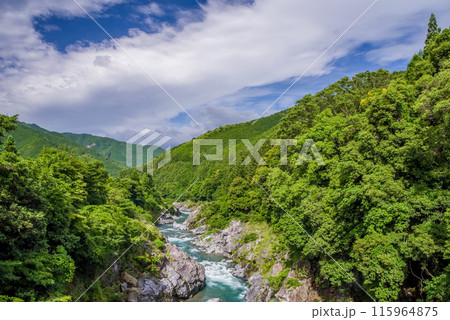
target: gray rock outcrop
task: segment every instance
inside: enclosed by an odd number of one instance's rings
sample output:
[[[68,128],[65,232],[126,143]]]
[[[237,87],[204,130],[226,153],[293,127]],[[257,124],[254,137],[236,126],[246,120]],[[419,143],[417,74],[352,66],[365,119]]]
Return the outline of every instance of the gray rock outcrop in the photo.
[[[171,215],[167,213],[161,216],[158,221],[158,225],[161,225],[170,224],[174,222],[174,217]]]
[[[250,285],[250,289],[246,292],[246,300],[249,302],[268,302],[273,296],[273,292],[272,288],[268,285],[268,280],[262,277],[259,272],[255,272],[248,280]]]
[[[233,251],[236,250],[239,245],[239,239],[241,238],[241,234],[243,230],[243,225],[240,221],[233,220],[226,229],[221,230],[216,233],[203,237],[199,237],[194,240],[194,244],[204,248],[207,253],[210,253],[224,256],[226,258],[230,258]],[[206,226],[202,226],[194,230],[200,230],[206,232]]]
[[[201,235],[205,233],[206,233],[207,229],[206,225],[203,225],[199,227],[191,230],[192,233],[196,235]]]
[[[233,270],[231,271],[232,275],[240,279],[245,280],[248,278],[247,271],[247,264],[243,265],[244,264],[236,264]]]
[[[162,259],[159,276],[145,274],[141,274],[138,279],[135,278],[126,272],[122,272],[120,287],[121,291],[124,292],[124,301],[132,302],[137,301],[147,302],[158,301],[175,301],[189,299],[203,288],[206,284],[205,268],[185,253],[181,251],[173,244],[166,243],[167,252],[167,256]]]
[[[175,245],[169,244],[169,248],[168,252],[170,256],[170,261],[164,265],[161,273],[166,277],[173,286],[177,296],[182,299],[187,299],[191,297],[199,291],[205,286],[206,282],[205,270],[204,266],[198,263],[176,247]]]
[[[189,228],[185,223],[180,223],[174,222],[173,224],[173,228],[186,231],[190,229]]]

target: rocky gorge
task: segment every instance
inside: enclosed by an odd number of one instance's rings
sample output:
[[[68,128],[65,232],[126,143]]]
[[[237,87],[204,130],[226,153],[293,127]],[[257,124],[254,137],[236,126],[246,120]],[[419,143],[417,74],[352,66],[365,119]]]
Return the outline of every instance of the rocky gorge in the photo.
[[[265,225],[258,225],[232,220],[225,229],[210,231],[202,216],[200,206],[191,206],[181,203],[175,203],[176,212],[172,214],[165,214],[161,217],[158,227],[164,238],[164,254],[158,257],[156,264],[146,272],[138,272],[133,268],[114,267],[115,277],[119,279],[119,288],[122,293],[122,301],[133,302],[176,301],[242,301],[257,302],[280,301],[288,302],[321,301],[343,301],[347,300],[344,294],[334,289],[321,288],[315,282],[315,269],[307,260],[298,260],[294,264],[287,250],[279,243],[275,235]]]
[[[153,227],[149,232],[153,234],[153,241],[146,241],[141,245],[137,245],[132,248],[128,254],[114,264],[105,274],[100,284],[104,288],[108,288],[117,296],[117,301],[132,302],[148,302],[181,301],[191,298],[206,286],[206,282],[205,267],[173,244]],[[175,217],[167,216],[166,219],[172,219]]]
[[[159,230],[167,239],[171,243],[177,245],[179,249],[186,253],[196,261],[205,267],[206,281],[206,286],[198,293],[187,301],[207,301],[211,302],[222,301],[232,301],[236,302],[245,301],[245,295],[248,290],[248,286],[245,280],[235,277],[232,273],[235,263],[230,259],[216,253],[209,253],[201,247],[196,244],[196,240],[199,234],[207,230],[203,227],[193,233],[188,226],[192,219],[198,211],[194,208],[190,209],[180,204],[175,204],[178,208],[175,214],[171,217],[165,216],[162,224],[158,226]],[[172,219],[172,223],[165,222]]]
[[[294,263],[288,263],[291,259],[288,252],[282,249],[278,243],[276,237],[263,226],[259,225],[255,226],[232,219],[227,228],[210,232],[201,215],[201,207],[197,206],[189,208],[186,204],[176,203],[177,210],[190,211],[188,218],[182,223],[173,222],[173,227],[182,230],[189,230],[196,236],[192,242],[207,253],[221,256],[235,262],[232,274],[236,277],[248,282],[249,288],[245,296],[245,300],[250,302],[263,301],[295,301],[299,302],[308,301],[344,301],[348,299],[341,293],[334,289],[320,288],[314,281],[316,272],[307,260],[299,260]]]

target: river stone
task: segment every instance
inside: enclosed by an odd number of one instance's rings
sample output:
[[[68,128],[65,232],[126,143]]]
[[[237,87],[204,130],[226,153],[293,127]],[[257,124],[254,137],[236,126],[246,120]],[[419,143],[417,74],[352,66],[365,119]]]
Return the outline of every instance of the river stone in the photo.
[[[134,288],[130,288],[125,291],[125,301],[128,302],[138,302],[140,298],[140,295],[141,293],[139,288],[132,287]]]
[[[224,301],[219,298],[213,298],[206,301],[209,302],[222,302]]]
[[[174,222],[173,224],[173,228],[186,231],[189,230],[188,226],[184,223],[180,223]]]
[[[178,202],[174,202],[173,205],[179,213],[180,212],[185,212],[190,211],[189,207],[185,204],[180,203]]]
[[[126,272],[122,272],[120,280],[122,281],[120,282],[124,282],[133,287],[135,287],[139,284],[138,283],[137,279],[132,276]]]
[[[129,302],[142,301],[148,302],[157,301],[173,301],[184,300],[190,298],[202,289],[206,284],[205,268],[175,246],[166,240],[166,248],[167,252],[158,262],[157,266],[159,271],[157,275],[144,273],[140,275],[138,280],[126,272],[121,272],[119,289],[123,294],[123,301],[131,301]]]
[[[172,215],[168,214],[165,214],[163,215],[159,218],[158,223],[160,225],[170,224],[174,222],[174,217],[173,219]]]

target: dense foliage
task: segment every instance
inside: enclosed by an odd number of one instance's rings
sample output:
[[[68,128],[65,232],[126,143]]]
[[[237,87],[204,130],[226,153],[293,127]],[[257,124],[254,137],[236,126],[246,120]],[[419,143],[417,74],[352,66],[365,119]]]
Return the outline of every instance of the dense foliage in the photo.
[[[0,149],[0,300],[66,300],[81,293],[117,256],[122,251],[135,241],[154,240],[160,242],[159,233],[152,228],[146,237],[138,238],[149,226],[148,222],[153,222],[163,203],[155,191],[151,177],[146,174],[131,169],[121,172],[119,178],[111,178],[100,161],[87,157],[77,157],[68,150],[51,148],[46,149],[35,159],[20,157],[13,139],[9,136]],[[16,117],[0,116],[0,138],[17,126]],[[83,298],[99,300],[101,296],[91,297],[99,291],[92,290]]]
[[[73,142],[62,135],[17,122],[17,117],[0,116],[0,301],[68,300],[79,295],[118,255],[135,241],[152,246],[157,254],[164,246],[161,236],[154,228],[148,228],[163,204],[155,188],[165,197],[175,199],[195,180],[200,179],[185,195],[192,200],[207,202],[198,219],[205,218],[211,231],[225,227],[233,219],[248,221],[254,226],[271,226],[270,235],[277,233],[274,248],[288,248],[292,262],[301,259],[310,261],[320,286],[341,288],[356,300],[370,299],[339,266],[343,266],[377,301],[448,301],[450,297],[450,170],[449,166],[450,100],[450,29],[440,30],[432,15],[424,50],[413,56],[406,71],[393,73],[383,70],[362,73],[351,78],[345,77],[314,95],[305,95],[292,109],[249,123],[227,126],[202,135],[200,139],[224,139],[224,161],[206,161],[203,157],[199,166],[192,165],[192,141],[172,149],[172,162],[157,171],[154,183],[151,177],[133,169],[119,170],[111,160],[106,160],[117,147],[113,142],[86,135],[78,136],[66,134]],[[241,138],[254,145],[259,139],[297,139],[297,146],[290,146],[285,165],[280,163],[280,147],[266,142],[259,150],[267,165],[246,161],[249,154]],[[298,156],[305,141],[314,141],[326,165],[313,160],[297,164]],[[150,267],[157,262],[157,255],[132,250],[124,258]],[[95,285],[83,299],[88,300],[112,300],[104,288]],[[279,276],[267,278],[273,288],[278,289],[287,275],[286,268]],[[262,233],[255,229],[243,237],[243,244],[255,241]],[[236,164],[229,165],[230,143],[236,139]],[[84,147],[95,142],[102,156]],[[202,154],[214,153],[214,146],[202,148]],[[117,178],[110,177],[106,169],[117,174]],[[72,148],[50,148],[64,144]]]
[[[208,162],[202,159],[200,166],[193,166],[193,148],[192,141],[179,145],[171,150],[171,161],[163,167],[163,171],[156,170],[154,178],[156,187],[160,191],[162,196],[175,199],[199,176],[200,181],[194,185],[190,191],[190,198],[198,200],[212,200],[216,195],[227,191],[221,189],[221,185],[229,185],[234,177],[238,175],[241,168],[238,166],[228,167],[229,151],[229,140],[233,139],[236,140],[236,151],[241,152],[246,148],[240,139],[244,138],[252,141],[256,140],[272,131],[276,125],[280,122],[285,112],[280,112],[261,119],[253,125],[251,122],[243,123],[221,127],[198,137],[197,139],[219,139],[223,140],[223,156],[224,162]],[[201,146],[201,155],[215,153],[215,146]],[[154,167],[156,168],[156,161]],[[229,174],[231,170],[233,173]]]
[[[322,285],[344,288],[357,300],[369,299],[328,255],[324,253],[292,219],[293,218],[353,276],[378,301],[404,300],[448,301],[450,297],[450,225],[450,170],[449,166],[450,102],[450,29],[440,30],[431,19],[425,50],[413,57],[406,71],[393,73],[383,70],[358,74],[351,79],[346,77],[314,95],[307,95],[285,114],[282,120],[265,132],[247,135],[245,128],[234,126],[214,131],[201,137],[230,138],[232,129],[243,135],[232,136],[238,139],[297,139],[297,146],[290,146],[287,165],[279,165],[279,146],[266,145],[259,150],[268,165],[259,167],[253,160],[249,165],[239,165],[248,154],[242,147],[239,151],[237,165],[229,166],[227,156],[223,162],[203,161],[201,165],[193,168],[188,151],[192,150],[192,141],[173,150],[171,163],[160,170],[155,178],[157,187],[167,196],[173,196],[169,190],[181,190],[199,176],[200,180],[186,196],[193,200],[208,200],[209,204],[202,214],[212,229],[225,227],[231,219],[268,222],[289,247],[294,259],[308,259],[319,271]],[[303,144],[308,138],[313,140],[325,162],[324,167],[313,161],[295,164]],[[276,201],[272,201],[258,185],[262,186]],[[280,209],[276,202],[289,212],[290,217]]]

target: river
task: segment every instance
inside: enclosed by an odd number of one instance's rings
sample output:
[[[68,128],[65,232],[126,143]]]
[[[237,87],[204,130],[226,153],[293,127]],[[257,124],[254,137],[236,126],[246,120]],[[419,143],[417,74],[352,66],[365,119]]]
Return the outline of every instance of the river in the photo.
[[[167,224],[158,227],[161,233],[167,237],[169,242],[175,244],[176,246],[205,267],[206,277],[206,286],[198,293],[193,297],[186,301],[206,301],[213,298],[219,298],[225,302],[234,302],[245,301],[245,295],[249,287],[246,282],[233,276],[231,273],[234,263],[230,260],[225,259],[221,256],[204,253],[201,248],[191,243],[196,236],[191,232],[173,228],[173,224]],[[181,218],[177,220],[178,224],[184,222],[190,213],[182,211]]]

